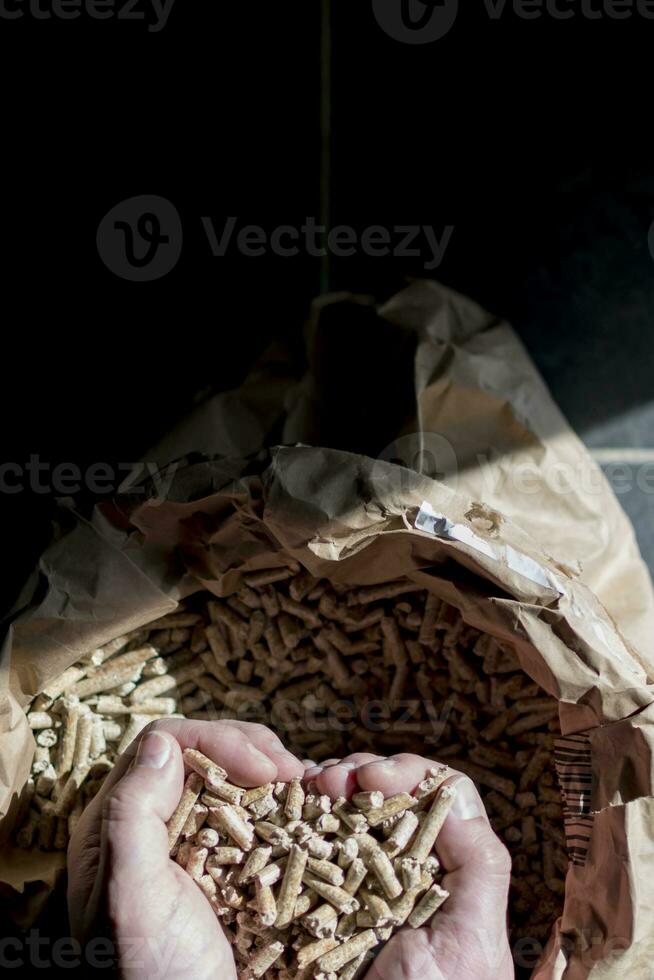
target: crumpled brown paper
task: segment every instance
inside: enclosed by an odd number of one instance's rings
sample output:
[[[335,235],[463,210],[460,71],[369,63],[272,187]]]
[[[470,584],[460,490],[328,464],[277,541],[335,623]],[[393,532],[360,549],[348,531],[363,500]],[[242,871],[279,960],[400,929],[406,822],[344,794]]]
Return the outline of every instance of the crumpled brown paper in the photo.
[[[529,532],[556,561],[579,569],[581,580],[595,592],[627,638],[650,658],[654,633],[654,593],[649,573],[639,553],[631,525],[602,472],[564,418],[512,327],[465,297],[432,280],[416,280],[380,306],[369,296],[345,293],[322,296],[314,302],[305,338],[309,370],[301,376],[292,358],[273,344],[238,390],[219,394],[199,407],[147,455],[162,465],[192,452],[244,457],[276,444],[326,446],[386,459],[431,475],[469,497],[501,512]],[[429,459],[436,452],[438,475],[430,470]]]
[[[474,469],[466,469],[458,490],[388,463],[349,453],[305,447],[279,448],[254,460],[192,458],[181,461],[165,502],[130,496],[97,508],[90,522],[65,511],[61,532],[44,555],[27,590],[3,654],[0,720],[5,734],[0,749],[0,814],[6,814],[26,776],[26,732],[17,709],[82,653],[175,607],[178,598],[202,587],[222,596],[238,587],[243,572],[271,565],[290,554],[315,574],[353,585],[377,583],[407,575],[459,608],[467,622],[512,644],[525,671],[559,701],[562,733],[585,747],[593,777],[591,796],[568,799],[569,820],[582,822],[590,836],[568,873],[565,908],[536,976],[541,980],[648,976],[652,951],[654,892],[654,801],[652,797],[653,683],[649,650],[636,651],[631,642],[651,616],[652,595],[627,522],[606,486],[603,490],[607,524],[624,532],[605,557],[618,566],[632,593],[612,610],[628,638],[624,638],[593,592],[574,573],[579,548],[589,557],[602,514],[576,490],[573,511],[545,492],[527,506],[512,497],[512,519],[502,512],[499,500],[470,490]],[[511,446],[516,440],[543,460],[576,453],[583,465],[592,465],[569,430],[545,432],[555,413],[543,388],[535,387],[530,417],[521,414],[519,426],[509,392],[510,364],[503,359],[516,342],[505,325],[497,327],[472,304],[436,286],[428,311],[431,285],[417,284],[387,308],[389,318],[403,317],[404,342],[414,328],[427,331],[415,348],[418,400],[436,424],[440,404],[451,427],[457,423],[451,400],[457,397],[465,415],[469,392],[491,385],[495,397],[470,418],[486,436],[483,448],[499,439],[504,418],[509,436],[497,466],[506,467]],[[286,393],[287,431],[313,415],[299,407],[315,377],[309,374],[292,398]],[[534,371],[525,356],[522,378],[514,387],[526,404]],[[459,381],[451,374],[456,361],[467,366]],[[593,532],[573,526],[582,516]],[[570,520],[570,547],[565,548],[565,527]],[[4,749],[8,735],[17,754]],[[541,543],[549,521],[546,554]]]

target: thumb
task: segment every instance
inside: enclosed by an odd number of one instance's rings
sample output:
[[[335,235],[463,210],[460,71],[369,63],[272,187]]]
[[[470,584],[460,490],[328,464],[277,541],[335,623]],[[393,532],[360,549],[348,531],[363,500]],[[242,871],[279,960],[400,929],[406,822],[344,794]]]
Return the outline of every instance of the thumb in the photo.
[[[508,851],[492,829],[482,799],[469,777],[460,777],[452,782],[456,787],[457,795],[439,836],[436,846],[438,856],[445,873],[442,885],[451,895],[440,912],[434,918],[430,930],[431,943],[446,977],[466,976],[466,964],[474,961],[477,976],[504,978],[502,970],[508,958],[508,975],[512,976],[507,930],[507,911],[511,869],[511,859]]]
[[[508,980],[514,976],[508,941],[506,917],[511,864],[508,852],[492,830],[482,801],[471,780],[462,775],[448,783],[456,785],[457,794],[436,843],[437,854],[445,873],[441,884],[451,895],[427,927],[414,930],[406,929],[399,932],[383,949],[366,976],[366,980],[467,980],[473,977],[482,980]]]
[[[116,782],[103,801],[102,814],[100,866],[98,877],[100,883],[105,879],[105,872],[110,862],[112,877],[119,881],[126,892],[133,886],[138,892],[148,880],[153,881],[166,871],[168,866],[168,840],[166,822],[171,816],[182,793],[184,774],[182,754],[177,740],[167,732],[154,730],[145,733],[138,744],[136,756],[124,776]]]

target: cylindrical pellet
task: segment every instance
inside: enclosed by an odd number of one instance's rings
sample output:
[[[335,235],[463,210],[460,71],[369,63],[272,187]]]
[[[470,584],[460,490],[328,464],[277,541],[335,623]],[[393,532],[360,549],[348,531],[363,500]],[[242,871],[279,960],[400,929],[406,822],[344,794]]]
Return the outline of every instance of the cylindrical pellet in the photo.
[[[168,830],[168,836],[169,850],[172,850],[178,839],[185,823],[190,813],[200,794],[203,784],[201,777],[197,773],[191,772],[186,780],[184,790],[180,801],[170,819],[167,826]]]
[[[321,956],[317,961],[318,969],[324,972],[336,972],[351,960],[357,958],[363,953],[377,945],[378,941],[373,929],[368,929],[342,944],[333,950]]]
[[[279,929],[285,928],[292,922],[296,901],[299,895],[306,866],[308,856],[307,852],[294,843],[290,849],[284,877],[280,888],[277,906],[277,917],[274,925]]]
[[[456,794],[456,787],[449,785],[445,785],[440,790],[426,818],[421,826],[409,851],[408,856],[414,858],[422,865],[431,852],[442,827],[449,812]]]
[[[417,928],[424,924],[438,909],[446,900],[449,896],[449,892],[441,888],[438,884],[434,884],[422,898],[408,918],[408,924],[413,928]]]

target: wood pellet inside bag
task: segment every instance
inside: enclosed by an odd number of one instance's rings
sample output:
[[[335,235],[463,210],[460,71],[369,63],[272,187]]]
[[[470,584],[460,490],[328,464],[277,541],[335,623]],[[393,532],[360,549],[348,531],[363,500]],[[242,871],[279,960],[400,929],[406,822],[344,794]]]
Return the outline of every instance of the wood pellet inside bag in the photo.
[[[198,594],[177,612],[95,650],[66,671],[31,703],[28,717],[38,744],[15,838],[18,846],[63,849],[85,805],[96,793],[117,757],[152,719],[173,716],[200,719],[234,718],[268,724],[297,756],[318,762],[358,751],[417,753],[470,775],[481,792],[493,826],[512,853],[514,868],[509,908],[511,942],[525,936],[544,942],[562,909],[568,860],[553,755],[558,729],[557,703],[524,673],[512,652],[464,622],[457,610],[408,580],[354,589],[318,580],[295,565],[246,574],[241,588],[227,599]],[[435,849],[419,882],[400,866],[428,818],[434,795],[423,790],[372,827],[365,814],[370,802],[332,804],[310,793],[293,814],[287,786],[262,787],[260,797],[217,798],[233,806],[254,845],[247,851],[200,797],[208,792],[198,783],[194,814],[172,845],[174,856],[198,881],[228,929],[244,977],[355,976],[364,971],[373,952],[423,901],[442,900]],[[401,891],[392,896],[364,862],[356,912],[337,903],[352,866],[358,824],[382,854],[394,857],[390,867]],[[312,860],[314,871],[301,870],[292,918],[276,939],[272,910],[285,901],[285,869]],[[240,876],[255,851],[268,855],[263,879],[255,874],[243,889]],[[314,870],[321,859],[334,866],[332,884]],[[410,836],[393,855],[398,827]],[[411,889],[414,902],[404,918],[403,896]],[[321,941],[315,961],[301,950]],[[320,915],[330,920],[323,935],[314,921]],[[359,946],[336,952],[356,939]],[[438,783],[437,765],[429,778]]]

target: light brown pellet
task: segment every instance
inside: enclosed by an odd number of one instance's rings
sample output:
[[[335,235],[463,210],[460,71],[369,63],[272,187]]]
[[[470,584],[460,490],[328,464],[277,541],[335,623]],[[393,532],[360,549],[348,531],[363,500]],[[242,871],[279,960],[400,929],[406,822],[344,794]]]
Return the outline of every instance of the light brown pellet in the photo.
[[[355,858],[350,865],[347,871],[343,885],[343,889],[352,895],[355,895],[368,874],[368,868],[361,858]]]
[[[330,884],[305,871],[303,878],[304,882],[315,892],[339,912],[346,913],[357,911],[360,906],[359,902],[348,892],[343,888]]]
[[[88,775],[91,767],[88,765],[74,767],[68,777],[56,802],[55,813],[57,817],[67,817],[73,807],[81,786]]]
[[[219,717],[250,719],[250,705],[258,707],[251,720],[271,722],[291,751],[319,762],[354,751],[432,753],[479,783],[493,824],[512,848],[518,879],[537,873],[546,895],[538,896],[532,887],[512,909],[512,922],[528,922],[528,911],[553,920],[560,909],[567,863],[560,797],[553,770],[557,704],[523,673],[512,650],[464,624],[455,608],[406,580],[358,589],[317,580],[294,567],[270,570],[276,580],[254,587],[245,583],[232,595],[173,613],[152,627],[136,631],[82,658],[57,685],[31,701],[32,725],[49,722],[48,728],[34,727],[39,753],[31,768],[40,788],[20,822],[34,822],[48,802],[66,809],[71,801],[65,789],[84,751],[75,749],[68,771],[53,783],[47,752],[59,744],[51,759],[57,772],[69,707],[78,706],[78,723],[90,711],[95,717],[86,762],[107,756],[108,768],[94,769],[76,791],[68,817],[56,817],[51,845],[61,847],[64,834],[99,789],[119,746],[124,749],[131,717],[189,715],[209,721]],[[292,844],[307,852],[306,874],[329,887],[351,889],[356,901],[375,896],[355,912],[340,913],[304,881],[295,901],[286,957],[271,969],[271,977],[287,980],[298,973],[293,952],[311,940],[302,916],[324,907],[333,919],[331,935],[343,940],[354,938],[369,921],[379,943],[388,939],[390,927],[368,907],[383,902],[404,922],[441,873],[433,851],[424,860],[419,889],[416,862],[406,856],[418,840],[443,781],[453,772],[439,766],[417,786],[412,804],[393,802],[382,817],[378,812],[387,802],[365,792],[335,806],[309,789],[300,809],[288,797],[288,787],[255,787],[251,795],[219,775],[224,785],[205,786],[199,806],[220,810],[226,803],[254,837],[248,852],[215,820],[201,826],[187,817],[181,829],[188,844],[173,845],[177,859],[189,848],[230,848],[245,855],[240,864],[217,864],[197,881],[228,927],[249,903],[256,916],[255,881],[278,892]],[[366,705],[376,698],[408,707],[401,717],[368,726]],[[403,891],[396,899],[388,896],[370,862],[376,850],[386,858]],[[345,698],[358,713],[347,732],[332,724]],[[252,853],[260,848],[269,851],[257,873],[244,882],[239,881]],[[259,924],[258,943],[277,941],[275,928]],[[251,948],[242,934],[234,952]],[[545,842],[552,845],[543,879]],[[123,659],[145,647],[148,655]],[[75,746],[85,745],[78,729]]]
[[[208,808],[201,803],[194,803],[181,831],[182,836],[186,838],[195,836],[203,826],[206,821],[208,814]]]
[[[449,897],[449,893],[437,884],[434,884],[422,898],[408,918],[408,924],[413,928],[418,928],[431,918],[440,907]]]
[[[181,833],[183,827],[194,805],[197,801],[203,786],[202,778],[196,773],[192,771],[187,778],[181,799],[168,823],[168,838],[169,850],[173,849]]]
[[[415,832],[418,827],[419,821],[417,816],[412,810],[407,810],[401,817],[397,824],[394,826],[390,835],[382,845],[382,849],[392,858],[396,856],[407,847]]]
[[[194,749],[186,748],[183,752],[184,763],[190,768],[201,776],[205,783],[211,783],[212,780],[217,780],[221,783],[227,779],[227,771],[210,759],[198,750]]]
[[[402,887],[396,875],[393,867],[387,855],[379,846],[370,851],[368,855],[364,856],[364,860],[369,870],[375,875],[385,894],[390,899],[398,898],[402,891]]]
[[[195,846],[191,846],[189,851],[185,869],[188,874],[196,881],[200,879],[205,874],[205,864],[208,856],[208,852],[206,848]]]
[[[335,934],[336,927],[339,920],[337,911],[330,903],[323,903],[304,915],[304,923],[307,930],[310,934],[316,938],[326,938]]]
[[[300,778],[295,778],[290,782],[284,808],[285,816],[290,820],[301,820],[303,813],[303,807],[305,800],[305,795]]]
[[[308,857],[307,852],[294,843],[290,848],[288,859],[277,902],[277,916],[275,922],[276,928],[281,929],[290,924],[293,918],[296,901],[299,895]],[[313,889],[319,893],[318,889]]]
[[[59,677],[54,680],[43,689],[43,694],[47,700],[53,701],[64,693],[69,691],[74,685],[84,677],[86,670],[73,666],[64,671]]]
[[[377,826],[386,820],[399,814],[403,814],[406,810],[416,806],[417,802],[416,798],[406,793],[401,793],[385,800],[380,807],[369,810],[366,814],[368,824],[373,827]]]
[[[272,848],[268,846],[263,846],[256,848],[250,852],[239,876],[239,883],[245,884],[254,879],[254,877],[268,865],[272,851]]]
[[[44,729],[52,727],[53,723],[53,719],[52,715],[45,711],[33,711],[28,716],[28,722],[31,729],[34,730]]]
[[[73,765],[77,732],[77,728],[81,710],[77,699],[67,698],[64,702],[64,712],[63,733],[61,739],[59,756],[56,769],[59,775],[63,775],[70,771]]]
[[[253,847],[254,831],[252,825],[246,823],[231,804],[225,803],[220,806],[210,807],[209,812],[208,823],[220,832],[229,835],[242,850],[249,851]]]
[[[117,751],[120,756],[138,736],[148,724],[152,722],[152,715],[132,714],[129,719],[118,745]]]
[[[245,973],[243,975],[244,980],[250,980],[250,978],[261,978],[273,965],[282,954],[284,950],[284,945],[280,942],[276,942],[271,945],[263,947],[251,958]]]
[[[330,952],[322,955],[317,961],[318,968],[325,972],[340,970],[349,961],[358,957],[363,953],[377,945],[377,937],[372,929],[368,929],[339,946]]]
[[[378,791],[373,791],[369,792],[358,792],[353,794],[352,798],[352,802],[356,807],[364,812],[377,811],[383,806],[384,802],[383,794]]]
[[[270,886],[262,883],[259,878],[255,878],[255,890],[259,915],[263,925],[267,926],[271,926],[275,924],[277,916],[277,905],[274,894]]]

